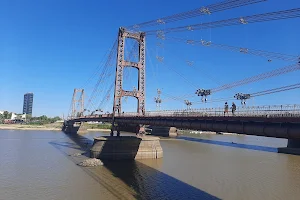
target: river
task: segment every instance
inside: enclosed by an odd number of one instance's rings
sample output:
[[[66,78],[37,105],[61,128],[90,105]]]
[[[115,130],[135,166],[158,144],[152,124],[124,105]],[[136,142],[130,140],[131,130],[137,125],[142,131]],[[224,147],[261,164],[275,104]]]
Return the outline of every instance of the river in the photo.
[[[91,145],[93,137],[107,134],[96,132],[73,136],[57,131],[28,131],[0,130],[0,200],[63,200],[136,199],[236,199],[300,199],[300,156],[281,154],[276,153],[276,147],[286,146],[287,141],[283,139],[267,138],[249,136],[227,135],[199,135],[192,138],[183,136],[178,139],[162,139],[161,144],[164,151],[164,158],[157,160],[144,160],[125,162],[104,162],[104,166],[94,167],[81,167],[76,164],[86,159],[85,155],[75,156],[79,153],[83,153]]]

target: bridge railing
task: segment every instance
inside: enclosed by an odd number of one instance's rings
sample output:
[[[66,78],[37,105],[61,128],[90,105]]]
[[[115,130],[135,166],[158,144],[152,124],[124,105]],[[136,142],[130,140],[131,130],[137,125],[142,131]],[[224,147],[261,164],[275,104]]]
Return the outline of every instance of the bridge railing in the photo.
[[[236,111],[233,114],[231,108],[229,108],[228,112],[224,112],[224,108],[221,107],[215,108],[189,109],[181,110],[173,110],[151,111],[147,111],[144,116],[153,117],[160,117],[158,116],[167,117],[177,117],[190,116],[188,117],[197,116],[250,116],[273,117],[300,117],[300,105],[295,104],[293,105],[276,105],[268,106],[270,105],[264,106],[247,106],[237,107]],[[122,113],[116,116],[137,116],[137,113],[133,112]]]
[[[290,105],[276,105],[254,106],[245,106],[237,107],[236,112],[232,113],[230,106],[228,112],[224,112],[224,107],[210,108],[191,109],[177,110],[171,110],[151,111],[147,111],[145,114],[146,117],[205,117],[214,117],[229,116],[233,117],[234,116],[239,117],[237,116],[252,117],[264,117],[268,118],[273,117],[300,117],[300,105],[296,104]],[[112,113],[107,114],[93,115],[78,117],[74,118],[70,118],[67,120],[82,118],[112,118]],[[135,117],[139,115],[135,112],[128,112],[124,113],[116,114],[116,117]]]

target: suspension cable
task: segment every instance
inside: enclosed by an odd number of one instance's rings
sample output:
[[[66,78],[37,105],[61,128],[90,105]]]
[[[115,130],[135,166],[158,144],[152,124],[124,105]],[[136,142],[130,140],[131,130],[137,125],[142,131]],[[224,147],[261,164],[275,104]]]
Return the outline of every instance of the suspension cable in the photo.
[[[100,76],[93,90],[89,100],[86,107],[89,108],[90,104],[92,103],[94,106],[94,101],[98,93],[99,93],[98,88],[101,82],[103,82],[106,77],[107,77],[107,73],[110,65],[111,65],[112,59],[113,59],[117,49],[117,41],[115,41],[112,48],[111,49],[109,55],[105,64],[103,67],[102,72],[101,71]]]
[[[152,20],[145,22],[133,25],[126,27],[129,29],[134,29],[153,26],[158,25],[174,22],[182,20],[199,16],[204,15],[209,15],[209,14],[235,8],[263,2],[268,0],[226,0],[221,2],[220,2],[203,7],[184,12],[165,17],[158,19]]]
[[[253,55],[258,56],[269,58],[282,60],[287,61],[295,61],[295,62],[300,60],[300,58],[299,56],[283,54],[284,53],[278,53],[261,50],[257,50],[244,47],[238,47],[222,44],[220,44],[214,43],[210,41],[200,40],[201,41],[193,40],[188,40],[180,38],[172,37],[168,37],[168,39],[171,39],[179,42],[183,42],[187,44],[194,45],[200,45],[206,47],[213,47],[226,50],[238,52],[245,54],[249,54]]]
[[[292,65],[277,69],[264,73],[251,77],[241,80],[231,83],[223,85],[219,87],[212,89],[211,92],[213,93],[236,87],[247,84],[255,82],[269,78],[277,76],[291,72],[295,71],[300,69],[300,64],[295,64],[293,65]]]
[[[300,83],[296,83],[298,84],[287,85],[289,86],[284,86],[276,88],[266,90],[253,93],[250,94],[251,97],[255,97],[262,96],[275,93],[279,93],[282,92],[296,89],[300,88]],[[236,98],[228,97],[229,98],[224,98],[216,99],[208,101],[206,102],[220,102],[232,100],[236,100]],[[201,101],[197,101],[196,102],[192,102],[193,104],[204,103]]]
[[[258,92],[254,93],[251,94],[251,97],[263,96],[264,95],[276,93],[285,91],[292,90],[300,88],[300,83],[295,84],[291,85],[290,85],[277,88],[275,88],[271,89]]]
[[[196,24],[185,26],[170,28],[164,29],[166,30],[162,33],[164,34],[174,32],[190,31],[197,30],[201,30],[211,28],[216,28],[225,26],[242,25],[259,22],[278,20],[300,17],[300,8],[296,8],[294,9],[284,10],[282,11],[272,12],[260,14],[253,15],[244,17],[228,19],[224,20],[205,23],[200,24]],[[151,35],[161,33],[161,30],[150,30],[145,32],[147,35]]]
[[[107,89],[105,94],[100,102],[98,106],[98,109],[104,108],[107,105],[108,101],[109,100],[113,89],[114,84],[114,80],[110,85],[108,84],[106,84],[110,86],[107,88],[109,89]],[[127,53],[126,59],[130,61],[131,60],[134,58],[135,54],[136,51],[137,53],[138,43],[134,43],[134,45],[132,45],[131,49],[128,54]],[[129,75],[130,75],[129,71],[125,70],[124,71],[124,80],[129,80]]]

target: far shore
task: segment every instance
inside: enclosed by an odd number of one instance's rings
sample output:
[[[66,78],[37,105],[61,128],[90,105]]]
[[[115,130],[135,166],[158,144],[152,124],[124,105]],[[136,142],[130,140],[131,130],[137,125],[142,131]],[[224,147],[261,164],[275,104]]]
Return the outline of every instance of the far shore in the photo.
[[[61,131],[61,127],[60,126],[56,126],[49,124],[51,125],[33,125],[15,124],[0,124],[0,130],[32,130],[53,131]],[[101,131],[106,132],[111,130],[108,129],[87,129],[87,131]]]
[[[0,130],[31,130],[50,131],[62,131],[61,128],[61,124],[55,124],[37,125],[17,124],[0,124]],[[214,135],[218,134],[215,132],[205,131],[201,131],[183,130],[178,130],[179,134],[182,135],[189,136],[206,135]],[[105,132],[109,132],[112,130],[108,129],[92,128],[88,128],[87,131],[92,132],[98,132],[96,131]],[[239,134],[231,133],[226,133],[224,132],[220,134],[227,135],[237,135]]]

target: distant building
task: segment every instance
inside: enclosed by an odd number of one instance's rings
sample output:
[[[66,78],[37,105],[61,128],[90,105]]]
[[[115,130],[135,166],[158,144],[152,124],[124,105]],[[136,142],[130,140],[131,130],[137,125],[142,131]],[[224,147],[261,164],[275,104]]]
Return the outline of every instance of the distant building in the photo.
[[[17,114],[13,113],[12,112],[11,119],[12,120],[13,120],[17,118],[19,116]],[[26,115],[26,114],[25,113],[25,115]]]
[[[22,114],[22,115],[14,113],[12,113],[11,118],[11,120],[15,120],[18,119],[22,120],[26,120],[26,114]]]
[[[27,114],[32,115],[33,99],[33,93],[27,93],[24,95],[23,110],[23,114]]]

